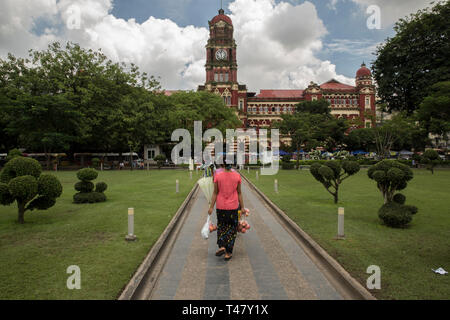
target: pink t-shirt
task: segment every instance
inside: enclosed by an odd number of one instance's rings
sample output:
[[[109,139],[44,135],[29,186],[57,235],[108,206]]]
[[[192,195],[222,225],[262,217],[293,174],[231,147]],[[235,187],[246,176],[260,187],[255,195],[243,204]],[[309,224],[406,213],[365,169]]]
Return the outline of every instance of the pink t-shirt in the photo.
[[[219,191],[216,200],[216,208],[223,210],[236,210],[239,206],[239,202],[237,190],[237,186],[241,183],[241,177],[239,173],[235,172],[230,172],[224,171],[216,174],[214,178],[214,183],[217,183]]]

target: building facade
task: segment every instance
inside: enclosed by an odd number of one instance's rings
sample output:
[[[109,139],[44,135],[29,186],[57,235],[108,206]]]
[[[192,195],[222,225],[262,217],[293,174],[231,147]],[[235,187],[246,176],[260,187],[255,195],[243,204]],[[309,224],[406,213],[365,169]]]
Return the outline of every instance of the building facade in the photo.
[[[205,84],[198,87],[199,91],[209,91],[221,96],[227,106],[235,109],[242,123],[242,128],[270,128],[274,122],[282,120],[281,115],[294,113],[295,105],[301,102],[322,99],[326,99],[330,102],[331,114],[339,118],[354,120],[353,128],[362,127],[371,127],[377,125],[372,121],[376,111],[375,88],[372,78],[371,72],[363,63],[356,73],[355,82],[356,86],[347,85],[333,79],[321,84],[311,82],[308,87],[300,90],[260,90],[259,94],[247,91],[247,85],[238,83],[237,45],[233,35],[234,30],[231,18],[224,14],[224,10],[220,9],[219,14],[209,21],[210,36],[206,48],[206,79]]]

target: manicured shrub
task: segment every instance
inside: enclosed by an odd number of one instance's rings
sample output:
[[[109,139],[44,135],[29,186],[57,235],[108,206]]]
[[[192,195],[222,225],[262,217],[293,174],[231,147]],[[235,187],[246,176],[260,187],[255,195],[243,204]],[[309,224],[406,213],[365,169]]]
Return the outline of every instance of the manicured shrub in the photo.
[[[94,189],[94,183],[90,181],[80,181],[75,184],[75,190],[84,193],[89,193],[93,191]]]
[[[12,204],[15,200],[14,198],[9,191],[8,185],[4,183],[0,183],[0,204],[3,205],[8,205]]]
[[[38,193],[38,184],[36,178],[32,176],[26,175],[28,176],[21,176],[11,179],[8,185],[9,190],[11,195],[16,199],[23,202],[27,202],[33,199]]]
[[[323,164],[317,162],[311,165],[310,171],[314,178],[322,184],[330,194],[332,194],[334,198],[334,202],[337,203],[338,201],[338,197],[339,187],[342,182],[349,177],[355,174],[360,170],[360,166],[357,162],[344,160],[343,162],[339,161],[327,161]]]
[[[95,192],[94,189],[94,183],[91,181],[97,178],[98,174],[96,170],[88,168],[78,170],[77,176],[81,181],[77,182],[74,187],[77,192],[73,197],[73,201],[77,204],[88,203],[93,203],[102,202],[106,201],[106,196],[103,192],[107,190],[107,184],[103,182],[98,182],[95,186]]]
[[[54,198],[55,199],[61,196],[62,192],[62,186],[56,177],[52,175],[48,174],[43,174],[39,177],[38,182],[38,193],[41,195],[46,197],[50,199]]]
[[[96,185],[95,191],[99,193],[102,193],[107,190],[107,184],[103,182],[98,182]]]
[[[89,168],[85,168],[78,171],[77,174],[78,179],[82,181],[90,181],[95,180],[98,176],[98,172],[94,169]]]
[[[291,170],[295,168],[295,163],[291,162],[281,162],[281,166],[283,170]]]
[[[408,181],[410,181],[413,177],[413,173],[411,169],[407,166],[392,160],[384,160],[368,168],[368,174],[369,178],[377,182],[377,186],[383,196],[385,204],[393,201],[393,198],[396,191],[405,189]]]
[[[408,207],[394,202],[390,202],[385,204],[380,208],[378,213],[379,217],[384,223],[386,225],[390,227],[396,228],[400,228],[404,227],[412,221],[412,214]]]
[[[0,179],[3,183],[0,183],[0,203],[3,205],[8,205],[16,201],[18,206],[18,223],[24,223],[24,215],[27,210],[31,211],[35,209],[41,210],[45,210],[55,205],[57,199],[62,193],[62,185],[56,177],[46,174],[41,175],[41,166],[38,161],[30,158],[26,158],[19,156],[9,161],[1,173]]]
[[[399,193],[398,193],[394,195],[393,200],[395,202],[402,205],[405,204],[406,198],[403,194]]]
[[[8,162],[13,159],[17,157],[21,157],[23,155],[21,151],[17,149],[13,149],[9,151],[7,156],[6,158],[6,162]]]
[[[0,177],[0,182],[8,183],[12,179],[20,176],[24,176],[29,175],[37,178],[41,175],[42,169],[41,165],[38,161],[31,158],[19,157],[15,157],[7,163],[1,172]]]
[[[30,211],[34,210],[35,209],[42,210],[46,210],[50,208],[55,205],[56,201],[55,198],[51,198],[46,196],[40,196],[31,201],[28,207]]]

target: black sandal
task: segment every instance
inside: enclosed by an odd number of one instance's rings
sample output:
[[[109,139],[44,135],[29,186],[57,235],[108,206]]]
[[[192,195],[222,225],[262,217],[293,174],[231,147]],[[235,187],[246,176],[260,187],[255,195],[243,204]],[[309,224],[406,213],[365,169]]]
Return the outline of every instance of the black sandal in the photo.
[[[222,256],[224,253],[225,255],[226,249],[220,249],[214,254],[217,256]]]

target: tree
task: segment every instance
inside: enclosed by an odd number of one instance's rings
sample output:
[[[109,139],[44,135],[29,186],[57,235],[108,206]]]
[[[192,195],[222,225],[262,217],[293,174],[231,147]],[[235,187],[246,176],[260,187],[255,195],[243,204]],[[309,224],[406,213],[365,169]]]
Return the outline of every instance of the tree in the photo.
[[[388,158],[393,147],[399,149],[409,149],[414,148],[418,150],[423,149],[428,142],[427,134],[421,127],[417,125],[413,118],[406,117],[402,114],[394,115],[391,120],[386,120],[380,127],[371,128],[369,132],[371,132],[374,140],[377,154],[380,159]]]
[[[434,169],[439,163],[440,165],[441,159],[437,151],[430,149],[424,152],[421,159],[421,162],[427,166],[427,170],[430,170],[433,175],[434,173]]]
[[[315,101],[306,101],[297,105],[296,112],[292,115],[282,115],[283,121],[276,124],[282,134],[288,135],[291,139],[297,151],[301,150],[302,145],[307,150],[321,146],[328,150],[332,150],[344,142],[345,133],[349,127],[348,122],[344,119],[337,119],[330,114],[329,104],[328,100],[322,99]],[[299,165],[299,157],[297,157],[297,169]]]
[[[383,160],[374,165],[369,168],[368,173],[369,178],[376,181],[378,188],[382,194],[384,199],[384,203],[392,202],[396,191],[402,190],[407,187],[407,183],[413,178],[413,173],[411,169],[407,166],[400,163],[396,161],[388,160]]]
[[[24,213],[29,210],[32,211],[36,209],[41,210],[46,210],[53,206],[56,202],[56,198],[60,197],[62,193],[62,186],[58,179],[52,175],[48,174],[41,174],[42,169],[38,161],[30,158],[16,157],[8,162],[5,166],[0,175],[0,203],[3,205],[9,205],[16,201],[18,206],[18,223],[24,224]]]
[[[372,66],[374,77],[378,86],[378,93],[382,103],[387,103],[389,111],[405,111],[412,115],[422,101],[428,94],[430,86],[438,82],[450,80],[450,62],[448,55],[450,48],[450,2],[444,1],[436,3],[434,7],[419,11],[408,18],[399,20],[394,27],[396,35],[388,39],[377,48],[377,57]]]
[[[334,198],[334,203],[338,203],[338,196],[339,188],[343,181],[349,177],[359,172],[360,168],[359,164],[354,161],[343,161],[342,163],[339,161],[328,161],[323,164],[315,163],[311,166],[310,171],[314,178],[321,183],[325,188]]]
[[[417,117],[421,124],[427,132],[441,136],[447,141],[447,135],[450,131],[450,81],[435,83],[431,88],[431,93],[421,103],[417,113]]]
[[[363,150],[367,152],[375,151],[375,141],[374,137],[373,128],[362,128],[351,131],[344,139],[344,142],[349,150]]]

